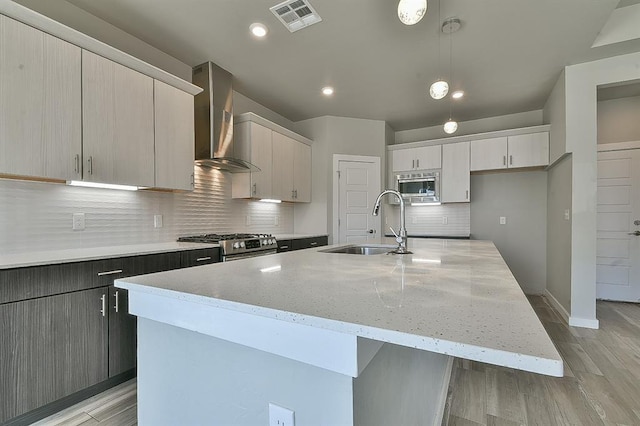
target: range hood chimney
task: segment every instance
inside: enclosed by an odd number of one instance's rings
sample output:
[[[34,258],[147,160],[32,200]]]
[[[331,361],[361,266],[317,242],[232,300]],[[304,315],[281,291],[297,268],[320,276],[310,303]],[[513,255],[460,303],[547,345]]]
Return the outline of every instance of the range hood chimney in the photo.
[[[207,62],[193,68],[192,82],[204,90],[194,97],[195,135],[195,162],[200,165],[236,173],[259,171],[260,169],[248,162],[234,157],[233,122],[233,101],[232,74],[211,62]]]

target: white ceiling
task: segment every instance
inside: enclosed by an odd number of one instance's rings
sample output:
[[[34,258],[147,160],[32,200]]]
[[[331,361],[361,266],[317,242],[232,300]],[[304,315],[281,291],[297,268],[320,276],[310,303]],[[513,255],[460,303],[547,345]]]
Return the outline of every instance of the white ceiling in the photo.
[[[435,101],[428,97],[428,87],[437,77],[448,73],[449,38],[441,34],[442,64],[438,60],[439,17],[437,0],[430,0],[426,18],[414,26],[404,26],[396,16],[397,0],[310,0],[323,22],[290,34],[268,9],[279,0],[67,0],[72,3],[192,66],[211,60],[232,73],[236,90],[293,121],[326,115],[386,120],[396,131],[440,124],[448,119],[450,100]],[[617,7],[617,0],[442,0],[442,19],[454,15],[462,20],[462,29],[453,35],[453,87],[465,89],[467,96],[453,104],[453,118],[461,121],[534,110],[542,108],[564,65],[640,50],[640,39],[597,48],[590,47],[612,11]],[[269,34],[265,40],[256,40],[249,35],[249,24],[260,21],[268,26]],[[336,92],[330,99],[320,95],[320,87],[334,85]],[[639,0],[623,0],[622,5],[636,4]]]

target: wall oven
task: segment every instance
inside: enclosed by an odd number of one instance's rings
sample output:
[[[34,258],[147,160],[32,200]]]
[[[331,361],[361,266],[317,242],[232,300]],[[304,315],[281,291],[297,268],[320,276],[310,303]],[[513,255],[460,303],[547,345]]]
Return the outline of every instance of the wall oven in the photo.
[[[440,204],[440,170],[426,170],[424,171],[404,172],[395,174],[395,189],[402,194],[404,200],[414,205],[419,204]]]

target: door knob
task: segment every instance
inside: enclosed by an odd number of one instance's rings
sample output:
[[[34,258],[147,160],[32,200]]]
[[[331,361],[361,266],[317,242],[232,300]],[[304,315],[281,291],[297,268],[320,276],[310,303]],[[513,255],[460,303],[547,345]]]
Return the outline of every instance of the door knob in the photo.
[[[640,220],[634,220],[634,225],[639,226],[640,226]]]
[[[633,232],[628,234],[629,235],[640,236],[640,230],[637,230]]]
[[[375,234],[376,232],[376,230],[374,229],[369,229],[367,232],[370,234]]]

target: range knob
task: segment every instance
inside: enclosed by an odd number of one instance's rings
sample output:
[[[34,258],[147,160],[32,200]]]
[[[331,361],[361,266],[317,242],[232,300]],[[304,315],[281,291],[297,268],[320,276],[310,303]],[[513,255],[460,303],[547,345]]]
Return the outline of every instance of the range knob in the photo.
[[[233,245],[234,250],[235,249],[239,249],[240,248],[240,244],[239,242],[235,242]]]
[[[270,241],[269,239],[269,244],[272,245],[274,245],[276,243],[275,239],[271,239]]]
[[[245,242],[243,241],[240,242],[240,247],[243,248],[245,247]]]

